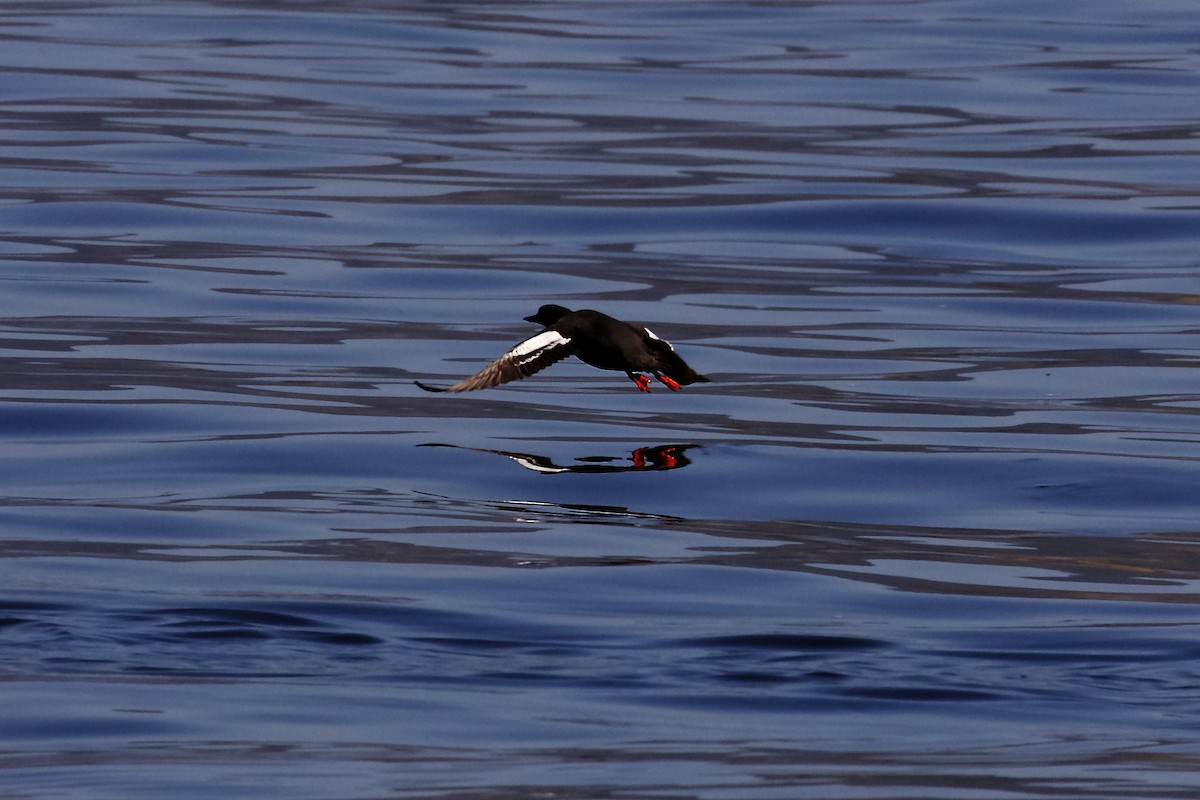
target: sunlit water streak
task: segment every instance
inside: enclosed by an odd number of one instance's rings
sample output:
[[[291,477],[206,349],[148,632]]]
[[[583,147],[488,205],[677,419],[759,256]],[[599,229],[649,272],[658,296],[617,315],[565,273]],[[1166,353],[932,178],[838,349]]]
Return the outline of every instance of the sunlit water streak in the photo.
[[[1023,2],[343,4],[182,2],[8,4],[0,9],[0,442],[1,794],[20,798],[287,797],[1176,797],[1195,790],[1200,423],[1195,93],[1197,8],[1182,1],[1057,7]],[[714,383],[642,395],[623,377],[568,363],[504,388],[458,398],[421,393],[411,381],[461,378],[531,331],[520,319],[549,300],[649,323]]]

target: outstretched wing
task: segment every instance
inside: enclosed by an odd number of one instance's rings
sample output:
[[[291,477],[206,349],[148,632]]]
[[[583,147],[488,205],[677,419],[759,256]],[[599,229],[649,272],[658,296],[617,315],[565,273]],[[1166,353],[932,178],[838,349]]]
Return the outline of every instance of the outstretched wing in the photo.
[[[554,330],[546,330],[518,344],[479,372],[449,387],[440,388],[417,382],[418,386],[426,391],[439,392],[464,392],[492,387],[529,376],[571,355],[574,351],[570,338]]]

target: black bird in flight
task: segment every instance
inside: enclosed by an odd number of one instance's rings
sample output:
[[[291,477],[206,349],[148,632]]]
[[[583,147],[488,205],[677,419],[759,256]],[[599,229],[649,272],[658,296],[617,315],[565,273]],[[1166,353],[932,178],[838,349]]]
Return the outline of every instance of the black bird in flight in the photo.
[[[529,376],[571,355],[596,368],[625,372],[640,391],[649,392],[650,377],[641,373],[649,373],[673,391],[682,386],[710,380],[687,365],[670,344],[643,326],[628,323],[593,310],[572,311],[560,305],[546,304],[524,319],[544,326],[542,331],[519,343],[479,372],[451,386],[440,388],[416,382],[421,389],[433,392],[462,392],[488,388]]]

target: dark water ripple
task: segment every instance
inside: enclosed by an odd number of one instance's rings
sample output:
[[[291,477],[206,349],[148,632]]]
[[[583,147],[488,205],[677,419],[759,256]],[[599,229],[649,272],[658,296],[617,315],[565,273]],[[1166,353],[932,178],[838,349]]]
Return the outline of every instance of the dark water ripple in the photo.
[[[222,2],[66,3],[0,6],[0,694],[0,794],[16,798],[261,797],[319,798],[738,797],[1189,797],[1195,795],[1200,426],[1195,93],[1197,7],[1181,0],[1057,7],[1018,0],[837,3],[656,2],[452,4]],[[550,300],[648,322],[714,383],[642,396],[621,377],[566,363],[515,386],[458,398],[423,394],[411,382],[464,376],[531,331],[519,319]]]

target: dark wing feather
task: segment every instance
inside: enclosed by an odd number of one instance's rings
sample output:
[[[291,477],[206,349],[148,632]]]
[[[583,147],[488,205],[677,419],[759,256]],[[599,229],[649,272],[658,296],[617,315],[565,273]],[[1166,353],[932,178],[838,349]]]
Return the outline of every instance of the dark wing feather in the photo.
[[[647,346],[654,354],[661,373],[672,379],[681,385],[688,385],[699,382],[710,382],[709,378],[696,372],[676,353],[673,346],[667,341],[658,336],[648,328],[642,328],[647,338]]]
[[[529,376],[565,358],[574,352],[570,339],[555,330],[546,330],[516,345],[505,354],[477,373],[453,385],[443,388],[433,387],[417,381],[418,386],[426,391],[441,392],[463,392],[489,388]]]

